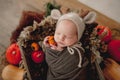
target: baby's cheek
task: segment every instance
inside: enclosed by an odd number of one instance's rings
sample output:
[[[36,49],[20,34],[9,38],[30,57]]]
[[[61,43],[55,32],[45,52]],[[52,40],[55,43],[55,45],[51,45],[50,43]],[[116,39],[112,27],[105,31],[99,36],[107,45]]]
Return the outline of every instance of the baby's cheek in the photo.
[[[57,43],[58,39],[57,36],[54,36],[54,39]]]
[[[67,42],[66,40],[66,45],[70,46],[76,43],[78,41],[74,40],[68,40]]]
[[[64,42],[66,46],[70,46],[71,44],[71,42],[67,40],[65,41]]]

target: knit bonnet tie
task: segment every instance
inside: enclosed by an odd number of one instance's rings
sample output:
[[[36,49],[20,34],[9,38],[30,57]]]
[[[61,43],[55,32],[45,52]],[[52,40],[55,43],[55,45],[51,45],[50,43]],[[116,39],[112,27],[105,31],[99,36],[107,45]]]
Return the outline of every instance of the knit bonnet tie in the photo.
[[[79,56],[79,60],[78,67],[81,67],[82,61],[82,56],[80,51],[79,48],[83,50],[83,51],[85,50],[81,47],[81,43],[79,41],[78,43],[72,46],[67,47],[68,50],[71,55],[73,55],[75,52],[73,49],[77,50]]]

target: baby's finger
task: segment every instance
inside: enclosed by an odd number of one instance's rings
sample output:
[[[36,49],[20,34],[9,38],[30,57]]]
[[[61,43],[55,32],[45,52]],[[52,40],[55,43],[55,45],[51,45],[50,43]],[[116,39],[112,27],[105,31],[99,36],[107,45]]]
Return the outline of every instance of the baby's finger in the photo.
[[[57,46],[51,44],[50,47],[55,50],[57,49]]]
[[[45,38],[43,42],[43,44],[47,47],[49,47],[50,46],[48,42],[48,40],[49,36],[45,37]]]

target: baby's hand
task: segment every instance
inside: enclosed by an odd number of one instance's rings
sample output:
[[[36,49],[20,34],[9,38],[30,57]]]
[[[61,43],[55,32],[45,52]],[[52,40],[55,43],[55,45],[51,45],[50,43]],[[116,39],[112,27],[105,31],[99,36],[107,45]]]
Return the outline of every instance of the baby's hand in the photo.
[[[51,49],[60,51],[64,49],[62,48],[57,46],[57,44],[54,39],[54,36],[47,36],[47,38],[46,36],[43,42],[43,43],[46,47],[50,47]]]
[[[56,45],[50,45],[51,47],[51,49],[61,51],[63,50],[63,48]]]
[[[52,46],[56,46],[57,44],[54,39],[54,36],[49,36],[48,41],[48,43]]]
[[[47,38],[46,36],[44,40],[43,43],[46,47],[52,47],[57,46],[57,44],[54,40],[54,36],[47,36]]]
[[[52,49],[60,51],[64,49],[60,47],[59,47],[55,41],[54,38],[54,36],[50,36],[48,40],[49,43],[51,48]]]
[[[44,38],[43,43],[46,47],[50,47],[50,45],[48,41],[50,36],[48,36]]]

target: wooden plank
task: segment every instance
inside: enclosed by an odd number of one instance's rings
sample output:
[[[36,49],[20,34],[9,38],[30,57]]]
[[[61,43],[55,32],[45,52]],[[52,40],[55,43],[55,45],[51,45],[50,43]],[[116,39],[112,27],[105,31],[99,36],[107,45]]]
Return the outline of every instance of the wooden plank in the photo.
[[[120,23],[117,22],[104,15],[97,11],[91,8],[84,4],[79,2],[80,1],[74,0],[55,0],[57,3],[57,4],[65,6],[72,9],[86,9],[91,11],[95,11],[97,13],[97,17],[96,22],[100,25],[102,25],[107,26],[111,28],[115,28],[119,29],[120,27]],[[48,2],[52,2],[53,0],[28,0],[30,1],[26,0],[27,1],[24,0],[24,3],[27,4],[28,4],[34,7],[39,10],[44,11],[45,7],[44,5]]]
[[[68,7],[71,7],[75,9],[86,9],[94,11],[97,13],[97,17],[96,22],[98,22],[99,25],[102,25],[107,26],[111,28],[115,28],[119,29],[120,27],[120,23],[117,22],[111,19],[97,11],[91,8],[86,5],[83,4],[78,1],[74,0],[67,0],[63,1],[61,0],[57,0],[57,1],[59,4],[64,5]]]

